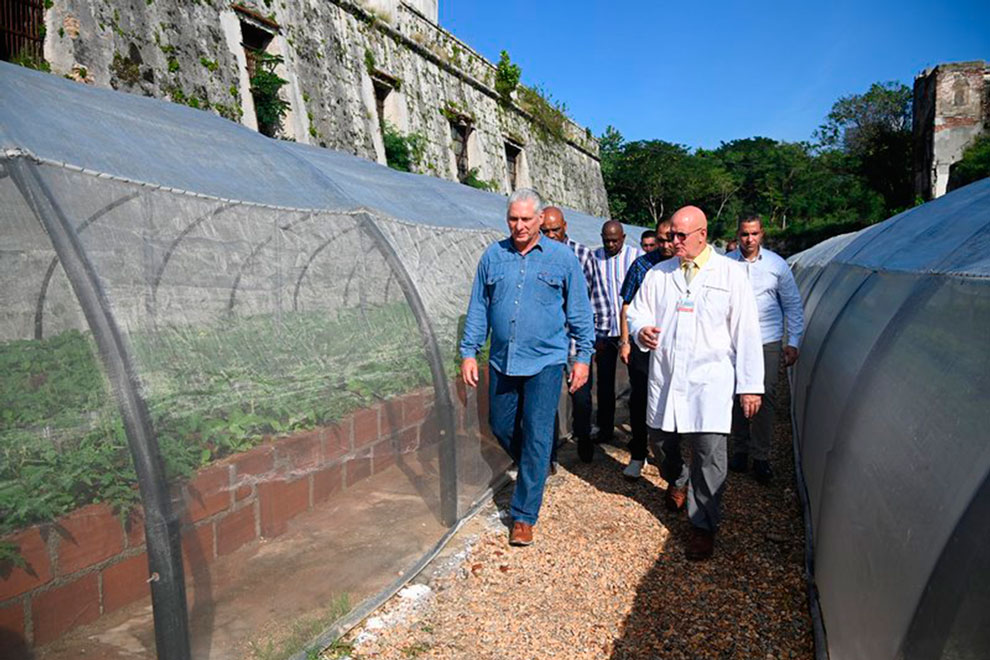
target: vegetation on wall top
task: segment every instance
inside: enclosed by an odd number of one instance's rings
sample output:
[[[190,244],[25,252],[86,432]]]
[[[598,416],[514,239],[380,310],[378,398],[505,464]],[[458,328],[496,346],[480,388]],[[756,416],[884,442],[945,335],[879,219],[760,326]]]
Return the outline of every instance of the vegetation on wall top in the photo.
[[[503,50],[496,68],[495,83],[495,88],[499,95],[500,101],[503,105],[509,105],[512,100],[512,95],[518,85],[521,74],[521,70],[519,66],[511,62],[508,52]]]

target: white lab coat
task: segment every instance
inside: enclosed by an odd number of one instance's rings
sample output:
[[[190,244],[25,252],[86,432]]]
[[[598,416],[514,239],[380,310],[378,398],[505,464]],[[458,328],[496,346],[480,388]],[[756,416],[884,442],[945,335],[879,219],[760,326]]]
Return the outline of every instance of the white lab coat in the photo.
[[[755,298],[744,268],[714,251],[688,286],[678,258],[662,261],[649,271],[629,309],[627,317],[631,336],[640,346],[639,331],[646,326],[660,327],[659,347],[652,352],[649,377],[647,423],[649,427],[680,433],[729,433],[731,429],[733,394],[763,394],[764,368],[761,332]]]

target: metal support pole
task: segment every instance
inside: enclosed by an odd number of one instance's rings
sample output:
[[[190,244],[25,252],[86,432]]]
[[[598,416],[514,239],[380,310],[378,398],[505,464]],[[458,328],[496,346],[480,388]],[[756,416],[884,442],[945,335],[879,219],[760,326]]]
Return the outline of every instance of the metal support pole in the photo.
[[[414,282],[394,247],[371,216],[364,216],[359,222],[362,229],[378,247],[395,276],[416,319],[423,338],[436,396],[435,408],[440,436],[439,455],[441,519],[448,527],[456,523],[458,516],[456,461],[456,430],[453,413],[453,402],[438,342],[427,311]]]

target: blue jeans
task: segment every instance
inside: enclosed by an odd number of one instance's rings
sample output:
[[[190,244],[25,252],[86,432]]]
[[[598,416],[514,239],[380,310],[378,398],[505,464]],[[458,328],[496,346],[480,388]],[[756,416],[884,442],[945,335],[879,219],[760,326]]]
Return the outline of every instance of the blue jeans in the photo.
[[[550,365],[532,376],[508,376],[490,368],[489,421],[493,434],[518,466],[518,474],[510,506],[510,515],[514,521],[535,524],[541,507],[553,440],[553,428],[563,375],[563,365]]]

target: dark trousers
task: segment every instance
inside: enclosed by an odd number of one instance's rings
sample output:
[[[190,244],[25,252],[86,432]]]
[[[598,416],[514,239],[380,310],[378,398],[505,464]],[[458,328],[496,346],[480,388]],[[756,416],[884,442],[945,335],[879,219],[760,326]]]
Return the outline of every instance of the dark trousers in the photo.
[[[593,368],[589,365],[589,378],[583,386],[571,395],[572,411],[572,435],[577,440],[589,438],[591,433],[592,393]],[[559,443],[559,414],[554,419],[554,441],[551,456],[551,462],[557,462],[557,450]]]
[[[633,460],[644,460],[647,455],[647,431],[646,420],[648,377],[650,354],[641,352],[633,346],[630,356],[628,371],[630,383],[630,423],[633,436],[629,446]],[[615,381],[619,350],[618,338],[607,338],[600,349],[595,352],[599,370],[597,395],[599,438],[603,440],[609,440],[614,433],[616,400]]]
[[[629,407],[632,432],[632,438],[629,444],[629,448],[632,460],[645,460],[648,452],[647,447],[648,430],[646,422],[647,406],[650,352],[643,352],[633,345],[631,349],[628,367],[630,384]]]
[[[763,344],[765,375],[764,384],[765,390],[759,412],[751,419],[746,419],[742,412],[738,396],[734,398],[732,429],[733,453],[746,453],[751,455],[754,460],[770,460],[776,404],[776,393],[782,348],[781,341]]]
[[[618,357],[618,339],[613,336],[597,342],[595,358],[598,368],[597,401],[597,422],[600,440],[610,440],[614,433],[616,397],[615,392],[615,380]]]

